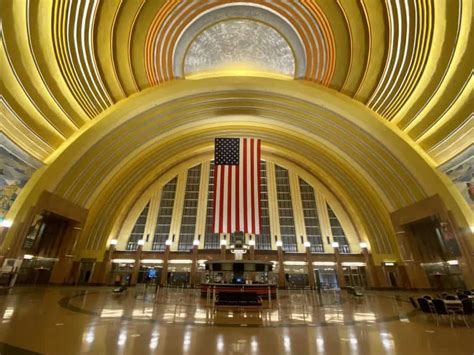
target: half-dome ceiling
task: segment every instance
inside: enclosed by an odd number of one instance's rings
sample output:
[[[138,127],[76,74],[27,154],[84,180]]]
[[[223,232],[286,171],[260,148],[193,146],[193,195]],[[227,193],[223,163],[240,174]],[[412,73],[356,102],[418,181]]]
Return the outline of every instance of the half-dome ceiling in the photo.
[[[430,165],[448,173],[457,172],[452,177],[472,207],[465,184],[472,181],[472,173],[459,174],[459,167],[470,170],[469,149],[472,144],[472,61],[468,49],[473,48],[472,23],[472,2],[423,0],[411,2],[391,1],[224,1],[6,1],[0,2],[0,94],[1,139],[16,147],[19,157],[27,155],[34,165],[49,165],[81,135],[91,129],[121,101],[150,87],[165,85],[204,73],[238,75],[263,72],[297,79],[310,86],[321,86],[338,91],[376,113],[372,119],[384,121],[391,130],[402,137]],[[350,145],[360,139],[356,137],[343,143]],[[385,137],[375,137],[383,144]]]
[[[2,1],[0,64],[2,69],[1,92],[2,129],[8,137],[34,157],[44,160],[79,128],[118,101],[145,88],[180,76],[176,68],[183,67],[184,54],[178,45],[184,40],[193,43],[187,56],[187,65],[197,65],[195,55],[204,36],[211,35],[207,43],[217,43],[224,27],[236,27],[239,21],[217,24],[224,19],[246,16],[247,20],[240,22],[244,31],[256,18],[261,22],[254,36],[248,43],[258,44],[265,32],[265,40],[285,38],[294,52],[297,67],[303,63],[304,71],[295,75],[340,91],[364,103],[406,133],[430,155],[436,165],[443,163],[470,146],[472,124],[472,62],[468,52],[472,45],[472,3],[459,1],[448,2],[424,0],[419,2],[335,1],[262,2],[126,1],[79,2],[75,1]],[[275,65],[284,72],[292,70],[288,47],[280,46],[281,51],[259,62]],[[221,64],[223,59],[237,48],[227,53],[208,53],[207,58],[221,59],[206,65]],[[268,47],[255,48],[254,58],[269,51]],[[277,63],[271,59],[284,54]],[[280,37],[271,35],[280,30]],[[221,50],[226,47],[208,47]]]
[[[285,39],[274,29],[262,23],[250,20],[241,19],[220,22],[198,34],[188,48],[184,61],[184,75],[187,79],[191,75],[198,75],[207,72],[220,72],[220,75],[232,75],[257,71],[280,74],[294,79],[295,73],[295,60],[292,49]]]

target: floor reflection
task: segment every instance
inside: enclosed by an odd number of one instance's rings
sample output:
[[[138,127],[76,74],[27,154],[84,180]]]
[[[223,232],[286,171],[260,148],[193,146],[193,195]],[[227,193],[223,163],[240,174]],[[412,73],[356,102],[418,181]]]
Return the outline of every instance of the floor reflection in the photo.
[[[0,297],[0,343],[41,353],[64,354],[88,353],[101,354],[165,353],[170,354],[268,354],[428,354],[435,353],[466,354],[474,352],[474,345],[463,340],[473,335],[472,330],[461,326],[451,329],[447,325],[438,327],[421,314],[414,311],[409,303],[407,294],[394,295],[387,292],[368,292],[362,301],[353,300],[344,294],[324,293],[291,290],[278,292],[278,298],[253,309],[245,308],[215,307],[195,290],[171,289],[161,289],[158,294],[136,295],[132,289],[119,297],[106,288],[91,288],[80,290],[73,288],[47,288],[27,289],[15,289],[12,295]]]
[[[69,310],[91,314],[95,314],[101,318],[118,318],[138,321],[142,320],[155,321],[171,324],[237,326],[245,325],[250,326],[272,327],[293,326],[319,326],[363,324],[407,319],[413,311],[407,302],[401,303],[395,299],[383,298],[376,295],[366,295],[364,302],[357,302],[332,293],[319,293],[315,291],[301,290],[279,291],[277,299],[264,302],[262,307],[254,308],[224,307],[217,307],[201,296],[197,290],[165,288],[161,290],[156,294],[150,294],[139,297],[130,292],[119,297],[106,292],[98,292],[80,293],[69,297],[65,297],[60,304]]]

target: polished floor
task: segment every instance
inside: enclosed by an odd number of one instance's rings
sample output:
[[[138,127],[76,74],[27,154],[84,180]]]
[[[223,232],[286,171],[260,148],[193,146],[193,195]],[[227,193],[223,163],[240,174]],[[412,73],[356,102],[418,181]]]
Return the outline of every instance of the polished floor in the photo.
[[[281,291],[277,299],[256,309],[215,308],[195,290],[163,289],[155,295],[154,290],[130,289],[124,294],[115,296],[110,288],[39,287],[35,288],[16,288],[7,295],[0,295],[0,354],[170,354],[398,354],[474,354],[474,319],[470,319],[473,328],[466,328],[459,318],[451,329],[447,319],[438,326],[430,319],[414,310],[408,301],[409,293],[367,292],[361,300],[351,298],[345,293],[323,292]]]

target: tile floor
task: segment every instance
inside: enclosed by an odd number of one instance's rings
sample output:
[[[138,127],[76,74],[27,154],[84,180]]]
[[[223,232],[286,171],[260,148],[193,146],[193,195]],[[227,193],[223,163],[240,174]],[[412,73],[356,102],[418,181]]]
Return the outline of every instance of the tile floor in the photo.
[[[115,295],[110,288],[39,287],[35,288],[16,288],[8,295],[0,296],[0,354],[139,354],[364,354],[414,354],[474,354],[474,319],[470,320],[473,328],[466,328],[461,320],[456,320],[453,330],[446,319],[438,328],[435,322],[413,309],[408,300],[409,293],[369,292],[360,300],[351,299],[346,293],[322,292],[280,291],[278,300],[264,303],[263,307],[255,309],[215,308],[194,290],[169,289],[160,290],[156,297],[153,290],[146,295],[131,288],[124,295]]]

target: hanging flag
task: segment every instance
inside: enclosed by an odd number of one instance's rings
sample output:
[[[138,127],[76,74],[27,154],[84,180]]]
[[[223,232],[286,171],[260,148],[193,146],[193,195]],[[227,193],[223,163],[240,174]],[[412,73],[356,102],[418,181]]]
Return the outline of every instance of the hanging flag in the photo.
[[[238,231],[253,234],[260,234],[260,162],[261,140],[252,138],[215,138],[214,178],[214,194],[213,229],[214,233],[232,233]]]

